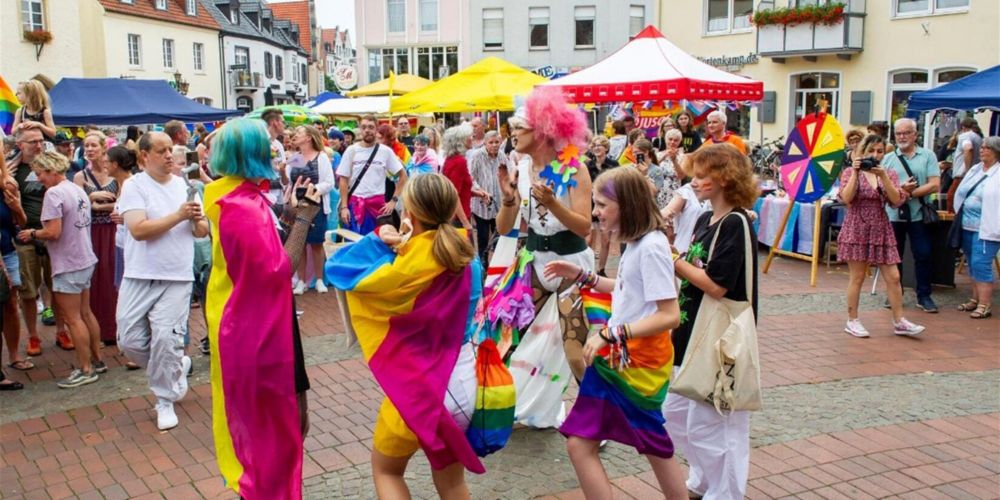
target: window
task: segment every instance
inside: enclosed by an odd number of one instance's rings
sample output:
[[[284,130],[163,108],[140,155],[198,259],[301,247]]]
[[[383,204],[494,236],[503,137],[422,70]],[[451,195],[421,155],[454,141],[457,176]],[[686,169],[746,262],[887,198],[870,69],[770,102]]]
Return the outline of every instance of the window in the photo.
[[[45,30],[42,0],[21,0],[21,12],[23,31]]]
[[[186,11],[187,15],[192,16],[197,16],[197,5],[196,0],[186,0]]]
[[[230,22],[235,25],[239,25],[239,18],[240,18],[238,9],[230,8]]]
[[[249,52],[249,48],[247,47],[236,46],[234,49],[234,61],[237,71],[250,71]]]
[[[121,3],[130,4],[134,4],[134,0],[120,0]]]
[[[274,78],[273,55],[268,52],[264,52],[264,69],[266,78]]]
[[[977,71],[973,69],[947,69],[945,70],[939,70],[936,72],[935,85],[942,85],[965,77],[975,73]]]
[[[484,50],[503,50],[503,9],[483,9],[483,44]]]
[[[438,0],[419,0],[419,7],[420,29],[423,32],[433,32],[438,30],[438,23],[437,19],[438,13]]]
[[[245,113],[252,111],[253,107],[253,101],[251,97],[245,96],[241,96],[237,98],[236,104],[236,108],[241,111]]]
[[[162,39],[163,64],[164,68],[172,69],[175,68],[174,63],[174,40],[170,39]]]
[[[816,110],[821,101],[826,101],[828,105],[828,113],[835,117],[838,115],[839,103],[840,85],[838,73],[806,73],[791,76],[792,98],[793,98],[792,109],[793,116],[790,123],[796,123],[805,115]]]
[[[588,48],[594,46],[594,26],[596,11],[595,7],[591,6],[584,6],[580,7],[575,7],[574,11],[575,25],[575,46],[579,48]]]
[[[416,53],[415,58],[416,63],[415,74],[421,77],[434,80],[445,77],[457,71],[457,47],[453,46],[438,46],[436,47],[419,47],[415,49]]]
[[[387,14],[388,32],[395,33],[405,32],[405,0],[387,0]]]
[[[390,70],[397,74],[410,73],[409,56],[409,48],[383,48],[382,51],[382,76],[379,78],[388,78]]]
[[[194,70],[199,72],[204,71],[204,45],[201,43],[193,43],[193,60]]]
[[[127,39],[128,53],[129,67],[141,67],[142,63],[141,58],[141,36],[137,34],[128,34]]]
[[[275,77],[278,81],[283,80],[283,75],[284,71],[283,66],[283,59],[279,56],[275,56],[274,63]]]
[[[530,49],[548,49],[549,7],[529,8],[530,44]]]
[[[641,5],[632,5],[630,8],[630,36],[634,36],[644,29],[646,24],[645,17],[645,7]]]
[[[753,11],[753,0],[707,0],[707,12],[705,32],[710,34],[719,33],[725,33],[740,30],[748,30],[752,27],[750,22]]]
[[[290,63],[290,81],[295,82],[299,82],[298,68],[295,56],[292,56],[289,61]]]
[[[894,4],[894,16],[911,16],[928,15],[940,12],[945,13],[955,11],[964,11],[968,9],[969,5],[969,0],[893,0]]]
[[[208,106],[212,106],[213,102],[213,99],[209,97],[197,97],[193,98],[193,100],[201,104],[207,105]]]
[[[308,75],[307,66],[305,63],[301,63],[300,66],[300,82],[305,83],[303,84],[307,83],[308,79]]]
[[[368,83],[373,83],[382,79],[382,62],[381,51],[378,49],[372,49],[368,51]]]
[[[161,10],[167,10],[167,0],[155,0],[155,5],[156,9]]]

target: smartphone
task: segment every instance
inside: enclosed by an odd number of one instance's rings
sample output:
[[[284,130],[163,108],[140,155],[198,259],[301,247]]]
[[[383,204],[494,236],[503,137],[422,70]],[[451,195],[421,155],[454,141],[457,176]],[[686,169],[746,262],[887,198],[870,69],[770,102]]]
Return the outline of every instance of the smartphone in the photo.
[[[644,163],[645,161],[645,154],[643,153],[637,153],[636,156],[636,162],[639,163]]]
[[[198,157],[198,153],[195,151],[190,151],[186,153],[186,163],[189,165],[200,165]],[[200,169],[195,169],[187,173],[187,179],[192,180],[200,180]]]

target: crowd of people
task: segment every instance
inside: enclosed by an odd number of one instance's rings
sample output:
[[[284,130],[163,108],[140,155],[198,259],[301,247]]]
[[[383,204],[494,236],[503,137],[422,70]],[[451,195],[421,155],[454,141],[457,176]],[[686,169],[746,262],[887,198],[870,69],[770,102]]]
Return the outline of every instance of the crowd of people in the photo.
[[[345,291],[352,325],[368,364],[387,395],[375,425],[372,459],[375,487],[381,497],[402,497],[408,492],[403,476],[411,455],[423,447],[432,465],[435,486],[441,498],[468,498],[463,471],[484,472],[468,444],[453,438],[468,427],[475,395],[474,314],[498,236],[518,233],[531,256],[531,303],[539,315],[549,299],[588,293],[611,294],[610,317],[603,328],[589,330],[580,303],[560,303],[556,315],[564,362],[581,389],[569,414],[556,420],[586,496],[610,498],[612,488],[598,455],[605,439],[627,444],[646,457],[665,497],[733,498],[745,494],[749,467],[749,411],[718,412],[713,405],[665,391],[685,359],[705,296],[750,304],[756,315],[758,289],[753,205],[760,193],[741,137],[727,129],[727,113],[715,110],[705,117],[703,135],[689,112],[663,118],[651,139],[628,116],[610,123],[611,136],[590,132],[583,116],[556,89],[538,88],[499,131],[488,130],[480,116],[444,130],[436,124],[414,131],[407,116],[389,124],[363,115],[354,130],[327,128],[325,122],[288,127],[280,109],[267,109],[259,119],[234,119],[211,131],[172,120],[156,132],[130,127],[123,141],[89,126],[78,145],[53,123],[47,97],[37,81],[17,88],[24,107],[16,116],[12,149],[4,152],[2,180],[3,332],[11,369],[30,370],[43,349],[37,318],[55,325],[57,347],[76,351],[76,365],[57,385],[68,389],[96,382],[108,369],[101,347],[116,345],[128,369],[145,369],[160,430],[180,425],[174,406],[188,392],[189,313],[200,308],[209,330],[197,347],[210,358],[215,446],[220,469],[228,486],[245,498],[301,497],[302,440],[308,431],[307,381],[294,297],[333,286]],[[838,257],[849,266],[847,334],[869,337],[858,316],[859,294],[869,267],[876,266],[886,283],[894,334],[915,337],[925,328],[903,317],[900,259],[908,239],[915,260],[917,308],[936,313],[930,285],[929,195],[953,192],[955,247],[961,249],[974,284],[971,298],[958,307],[976,319],[988,318],[1000,238],[1000,181],[1000,137],[981,138],[974,121],[964,123],[944,158],[917,145],[915,121],[903,119],[893,124],[894,148],[881,131],[847,133],[850,150],[835,195],[848,209],[838,240]],[[324,249],[331,228],[348,228],[362,238],[328,258]],[[559,186],[546,169],[577,164]],[[673,455],[680,450],[690,466],[686,479]],[[606,269],[613,250],[621,252],[616,273]],[[22,389],[21,384],[2,377],[0,390]],[[29,336],[22,355],[22,321]],[[561,396],[543,404],[563,405]]]

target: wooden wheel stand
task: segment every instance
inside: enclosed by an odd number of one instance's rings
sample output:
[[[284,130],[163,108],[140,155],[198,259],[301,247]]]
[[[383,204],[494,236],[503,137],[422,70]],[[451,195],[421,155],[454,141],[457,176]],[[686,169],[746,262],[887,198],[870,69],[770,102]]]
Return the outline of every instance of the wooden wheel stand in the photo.
[[[812,255],[807,255],[791,251],[780,249],[780,243],[783,237],[792,211],[795,205],[795,200],[789,197],[789,205],[783,217],[771,247],[763,268],[763,273],[767,274],[773,259],[776,254],[797,259],[806,261],[811,263],[810,286],[815,287],[817,279],[818,267],[820,256],[819,246],[820,242],[822,207],[823,206],[822,199],[816,200],[814,214],[814,221],[812,238],[813,248]]]

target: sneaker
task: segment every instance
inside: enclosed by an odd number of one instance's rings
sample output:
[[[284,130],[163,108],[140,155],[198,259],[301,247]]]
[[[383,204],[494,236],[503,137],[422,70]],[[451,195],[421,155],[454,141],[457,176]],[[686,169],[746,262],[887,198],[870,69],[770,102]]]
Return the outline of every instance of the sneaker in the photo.
[[[200,352],[204,355],[210,355],[211,350],[210,347],[210,342],[207,336],[201,340],[199,348]]]
[[[918,297],[917,302],[917,307],[925,312],[930,313],[938,313],[938,308],[930,296],[922,297],[923,298]]]
[[[178,419],[175,412],[173,403],[168,401],[159,401],[155,407],[157,414],[157,428],[160,430],[167,430],[176,427],[178,424]]]
[[[185,397],[189,387],[188,380],[188,376],[192,370],[192,359],[188,356],[183,356],[181,363],[182,375],[179,382],[181,386],[179,397],[176,399],[179,401]]]
[[[92,383],[98,381],[98,375],[93,369],[88,373],[83,372],[81,369],[74,369],[67,378],[57,383],[58,387],[63,388],[72,388]]]
[[[51,307],[49,308],[44,308],[41,314],[41,320],[44,325],[49,326],[55,326],[55,320],[54,313]]]
[[[73,342],[69,335],[66,331],[57,332],[56,345],[65,350],[70,351],[75,349]]]
[[[307,285],[304,282],[300,281],[299,283],[294,286],[293,291],[294,295],[303,295],[307,289]]]
[[[108,372],[108,367],[104,361],[97,361],[92,363],[92,368],[95,373],[102,374]]]
[[[869,333],[864,327],[859,319],[853,319],[847,321],[844,331],[855,337],[860,338],[869,338]]]
[[[324,283],[320,280],[319,279],[316,283],[315,288],[316,292],[321,294],[329,292],[328,291],[328,289]]]
[[[35,337],[28,339],[28,346],[26,352],[27,356],[40,356],[42,353],[42,344],[40,338]]]
[[[918,335],[924,331],[926,327],[915,324],[904,318],[903,318],[898,322],[894,322],[894,334],[904,336],[914,336]]]

